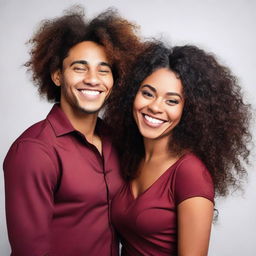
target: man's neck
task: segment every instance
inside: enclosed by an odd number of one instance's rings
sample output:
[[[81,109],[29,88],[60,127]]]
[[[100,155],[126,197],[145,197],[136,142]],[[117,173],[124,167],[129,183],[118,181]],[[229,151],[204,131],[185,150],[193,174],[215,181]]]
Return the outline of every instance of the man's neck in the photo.
[[[96,122],[97,124],[98,113],[85,113],[81,111],[75,109],[71,107],[67,107],[64,105],[60,104],[60,106],[63,111],[71,123],[74,128],[75,129],[84,135],[90,143],[93,139],[95,132]]]

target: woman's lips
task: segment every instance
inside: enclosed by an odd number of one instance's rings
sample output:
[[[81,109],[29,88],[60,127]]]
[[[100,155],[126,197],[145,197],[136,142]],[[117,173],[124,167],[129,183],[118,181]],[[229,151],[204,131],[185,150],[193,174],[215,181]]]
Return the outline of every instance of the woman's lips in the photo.
[[[155,128],[155,127],[159,127],[160,126],[167,121],[160,119],[150,116],[146,114],[142,114],[144,122],[148,125]]]

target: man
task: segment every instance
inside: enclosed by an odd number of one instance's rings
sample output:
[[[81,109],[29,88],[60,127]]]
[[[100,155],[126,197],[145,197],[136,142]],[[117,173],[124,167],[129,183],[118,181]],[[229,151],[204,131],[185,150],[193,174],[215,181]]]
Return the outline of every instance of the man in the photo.
[[[84,21],[84,15],[75,10],[59,18],[45,21],[38,30],[30,41],[32,45],[30,61],[25,64],[33,74],[33,80],[38,87],[40,94],[46,96],[48,100],[56,103],[45,120],[33,125],[18,138],[11,147],[4,162],[5,187],[6,191],[6,210],[8,233],[12,251],[12,256],[53,256],[117,255],[118,251],[116,237],[110,221],[110,204],[112,198],[122,183],[118,168],[118,159],[108,136],[109,132],[102,122],[98,117],[98,113],[108,98],[115,83],[120,82],[125,71],[139,50],[141,45],[134,32],[134,25],[119,17],[115,12],[108,10],[89,22]]]

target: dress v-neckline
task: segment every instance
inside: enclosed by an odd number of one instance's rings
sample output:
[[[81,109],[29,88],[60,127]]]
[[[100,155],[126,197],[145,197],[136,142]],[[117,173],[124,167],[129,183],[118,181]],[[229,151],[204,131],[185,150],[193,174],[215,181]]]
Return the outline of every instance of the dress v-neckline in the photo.
[[[129,189],[129,192],[131,196],[134,201],[138,199],[144,195],[148,191],[153,187],[154,187],[155,184],[159,182],[158,181],[162,179],[162,177],[166,175],[166,173],[167,173],[176,166],[177,163],[181,161],[182,158],[186,155],[188,154],[185,154],[183,155],[178,159],[162,173],[155,181],[142,192],[135,197],[133,191],[132,187],[132,183],[130,181],[128,185]]]

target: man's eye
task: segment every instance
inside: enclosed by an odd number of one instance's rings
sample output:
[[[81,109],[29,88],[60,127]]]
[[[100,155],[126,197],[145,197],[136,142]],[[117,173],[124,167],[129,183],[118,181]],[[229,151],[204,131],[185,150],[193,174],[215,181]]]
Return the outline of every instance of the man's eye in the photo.
[[[81,71],[79,72],[86,71],[86,68],[82,66],[75,66],[73,69],[76,71]]]
[[[75,71],[85,71],[85,69],[83,68],[74,68]]]
[[[105,73],[106,74],[112,72],[109,70],[102,69],[98,71],[101,73]]]

